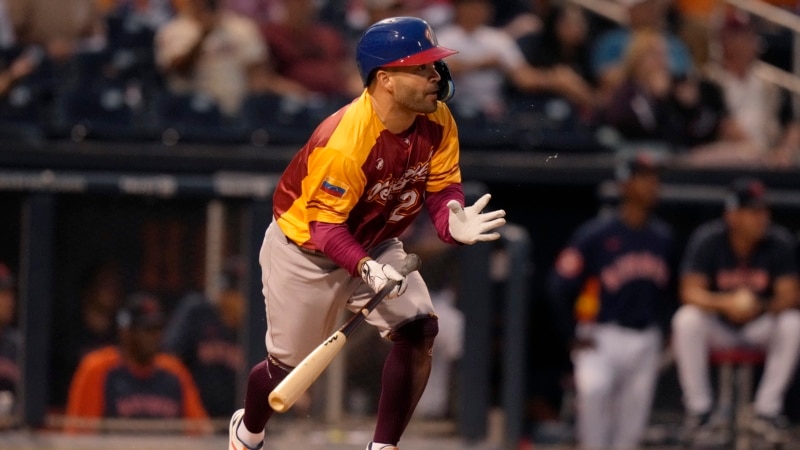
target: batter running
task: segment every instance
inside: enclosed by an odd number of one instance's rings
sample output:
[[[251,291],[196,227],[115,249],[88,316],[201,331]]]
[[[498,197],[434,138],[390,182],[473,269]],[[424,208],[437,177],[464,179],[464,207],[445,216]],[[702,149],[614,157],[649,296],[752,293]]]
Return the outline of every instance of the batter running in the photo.
[[[393,343],[384,365],[374,436],[367,450],[396,449],[428,380],[431,364],[431,349],[439,326],[427,287],[418,271],[403,277],[397,270],[406,255],[399,237],[425,207],[443,242],[466,245],[500,238],[495,229],[505,223],[503,210],[481,213],[491,197],[487,194],[465,209],[460,170],[458,129],[444,101],[453,94],[453,85],[444,58],[457,52],[438,45],[433,30],[424,20],[401,16],[380,21],[366,29],[356,46],[357,63],[366,88],[360,97],[323,121],[283,172],[273,197],[273,220],[266,231],[260,254],[267,323],[266,359],[253,367],[248,378],[244,409],[234,412],[229,426],[229,450],[261,449],[266,425],[273,412],[268,403],[268,394],[306,355],[334,331],[342,308],[355,311],[392,279],[401,282],[365,320]]]

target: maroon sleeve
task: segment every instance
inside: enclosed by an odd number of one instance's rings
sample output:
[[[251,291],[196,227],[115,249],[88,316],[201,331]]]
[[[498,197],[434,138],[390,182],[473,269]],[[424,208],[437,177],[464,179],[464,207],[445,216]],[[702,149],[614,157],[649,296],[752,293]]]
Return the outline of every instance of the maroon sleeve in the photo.
[[[426,205],[430,217],[440,239],[447,243],[461,245],[459,242],[454,240],[450,234],[449,229],[449,210],[446,205],[451,200],[457,200],[463,207],[465,202],[462,184],[458,183],[450,185],[438,192],[433,193],[429,192],[426,199]]]
[[[321,251],[338,265],[346,270],[354,277],[361,277],[357,270],[358,262],[363,258],[369,255],[355,239],[349,231],[346,224],[335,224],[315,221],[310,223],[310,239]]]

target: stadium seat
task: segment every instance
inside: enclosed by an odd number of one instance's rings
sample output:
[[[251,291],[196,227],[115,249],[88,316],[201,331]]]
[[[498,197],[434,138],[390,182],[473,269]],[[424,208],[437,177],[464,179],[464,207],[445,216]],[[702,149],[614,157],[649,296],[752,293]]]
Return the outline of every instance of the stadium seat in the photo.
[[[316,103],[309,103],[297,98],[269,93],[250,94],[245,100],[242,109],[242,116],[244,128],[252,143],[257,145],[278,144],[303,144],[316,127],[326,116],[338,109],[339,105],[330,103],[323,100]]]
[[[123,84],[100,80],[96,80],[91,83],[81,83],[75,86],[67,88],[56,100],[56,119],[54,123],[54,134],[77,141],[88,139],[115,140],[137,140],[144,137],[137,126],[138,104],[138,97]]]
[[[241,126],[239,122],[224,116],[216,102],[208,96],[197,93],[174,93],[167,90],[161,90],[154,99],[154,112],[153,130],[166,145],[173,145],[179,142],[219,143],[244,143],[246,139]]]

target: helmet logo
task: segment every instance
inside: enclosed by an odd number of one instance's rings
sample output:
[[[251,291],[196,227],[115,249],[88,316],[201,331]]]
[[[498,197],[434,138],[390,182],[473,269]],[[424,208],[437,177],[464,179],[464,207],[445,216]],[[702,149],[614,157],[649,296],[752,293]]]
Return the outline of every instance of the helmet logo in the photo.
[[[433,33],[430,27],[427,27],[424,34],[426,39],[430,42],[432,46],[436,46],[437,44],[434,39],[433,34]]]

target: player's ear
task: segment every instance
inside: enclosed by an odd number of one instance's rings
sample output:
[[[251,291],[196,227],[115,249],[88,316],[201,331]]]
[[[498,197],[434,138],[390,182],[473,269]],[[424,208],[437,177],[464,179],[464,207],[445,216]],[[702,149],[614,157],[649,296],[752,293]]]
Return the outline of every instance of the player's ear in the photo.
[[[375,73],[375,78],[378,84],[382,85],[386,90],[393,91],[393,80],[387,71],[379,68]]]

